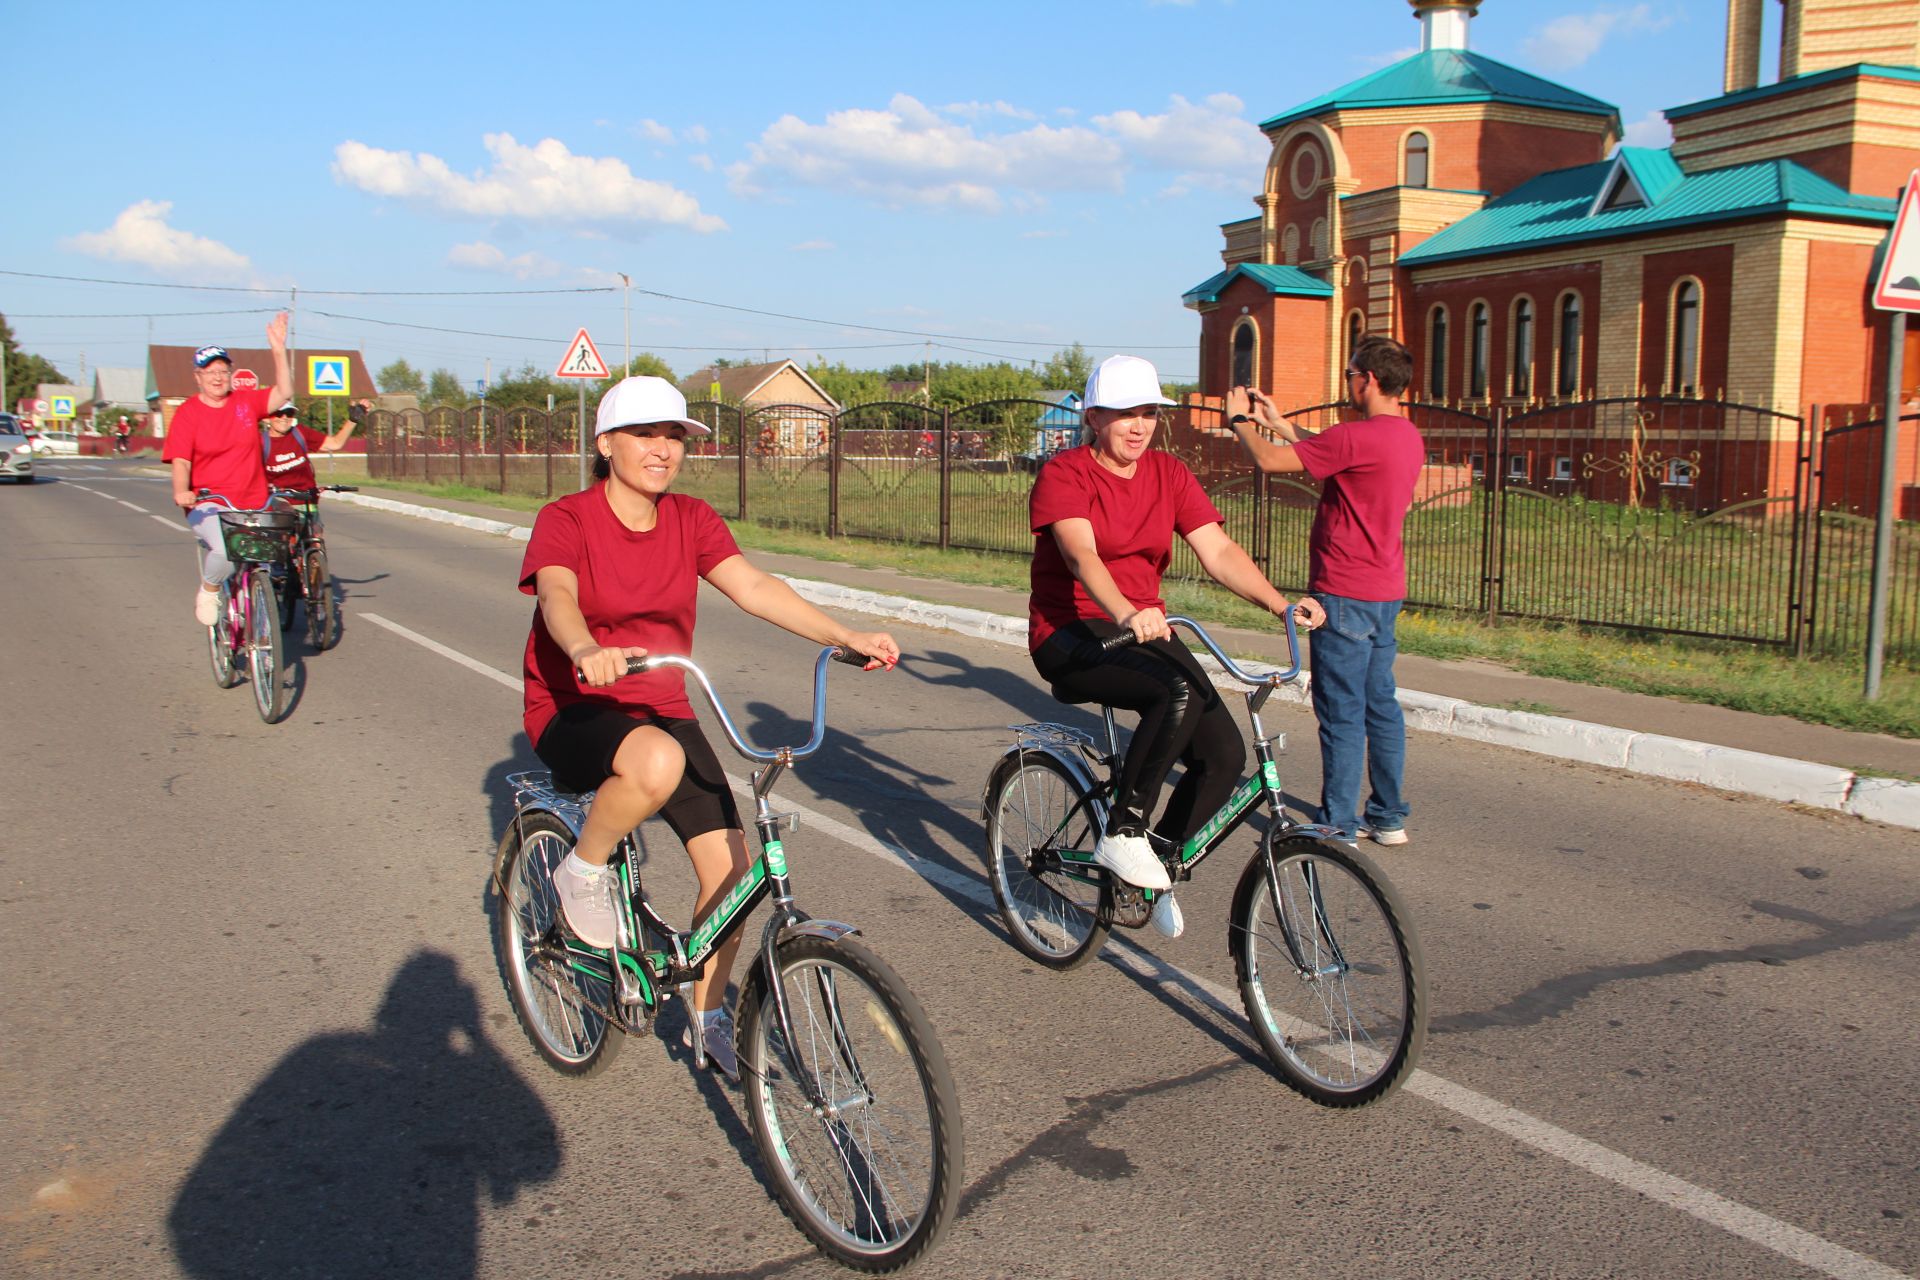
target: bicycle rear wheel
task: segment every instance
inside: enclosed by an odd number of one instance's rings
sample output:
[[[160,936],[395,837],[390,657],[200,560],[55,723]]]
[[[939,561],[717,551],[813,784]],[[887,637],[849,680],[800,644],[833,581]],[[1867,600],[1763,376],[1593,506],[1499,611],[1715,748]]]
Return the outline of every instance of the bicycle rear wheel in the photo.
[[[777,966],[794,1033],[788,1044],[766,985],[765,960],[757,961],[740,999],[738,1044],[751,1130],[786,1214],[821,1250],[845,1266],[878,1274],[907,1266],[933,1248],[956,1209],[962,1178],[962,1138],[956,1093],[941,1048],[922,1008],[891,969],[857,942],[802,935],[779,944]],[[809,1099],[809,1083],[823,1103],[818,1111]]]
[[[274,586],[266,566],[256,566],[248,571],[246,582],[246,617],[249,672],[256,708],[263,721],[274,724],[285,714],[287,695],[282,676],[284,669],[284,650]]]
[[[221,605],[220,614],[216,622],[207,628],[211,672],[218,687],[225,689],[236,686],[243,677],[232,641],[236,626],[235,613],[236,605],[223,590],[220,597]]]
[[[1265,848],[1250,861],[1235,893],[1228,939],[1246,1009],[1256,1035],[1285,1084],[1309,1098],[1330,1107],[1357,1107],[1378,1100],[1402,1083],[1417,1062],[1427,1026],[1423,959],[1407,910],[1385,876],[1371,860],[1356,851],[1306,835],[1270,835],[1279,896],[1277,904],[1267,872]]]
[[[1026,956],[1048,967],[1064,970],[1081,964],[1098,950],[1110,931],[1108,901],[1112,886],[1103,874],[1061,866],[1059,849],[1092,850],[1103,818],[1079,782],[1058,761],[1040,752],[1021,752],[1006,757],[996,766],[987,790],[987,833],[990,879],[995,899],[1013,944]]]
[[[564,824],[544,812],[516,820],[503,837],[496,858],[496,885],[505,890],[494,902],[496,955],[503,981],[521,1027],[546,1062],[562,1074],[585,1077],[603,1071],[617,1056],[623,1036],[615,1034],[603,1011],[611,1007],[614,996],[606,971],[589,974],[576,967],[559,941],[559,902],[551,880],[554,871],[573,848],[573,837]]]
[[[324,548],[316,546],[309,552],[304,565],[304,583],[307,606],[308,634],[309,641],[317,650],[328,650],[338,643],[340,636],[338,611],[330,569]]]
[[[298,566],[296,562],[288,565],[283,573],[273,579],[279,614],[279,622],[283,637],[293,629],[301,587],[297,578]]]

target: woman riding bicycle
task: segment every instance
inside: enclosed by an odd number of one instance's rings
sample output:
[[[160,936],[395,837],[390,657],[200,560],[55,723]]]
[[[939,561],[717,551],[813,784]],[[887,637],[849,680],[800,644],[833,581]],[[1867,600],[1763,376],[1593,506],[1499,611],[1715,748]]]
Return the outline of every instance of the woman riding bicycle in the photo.
[[[1037,673],[1068,700],[1108,705],[1138,713],[1140,719],[1119,772],[1105,832],[1096,845],[1096,860],[1122,881],[1159,892],[1149,922],[1166,937],[1178,937],[1184,924],[1165,866],[1148,838],[1148,818],[1176,758],[1185,768],[1152,836],[1175,848],[1224,803],[1239,779],[1246,747],[1231,714],[1190,652],[1171,637],[1160,587],[1176,532],[1186,540],[1211,578],[1250,602],[1281,615],[1290,604],[1223,529],[1222,518],[1191,471],[1170,453],[1149,448],[1165,398],[1151,362],[1120,354],[1100,363],[1087,380],[1083,411],[1090,443],[1057,454],[1042,467],[1031,496],[1030,523],[1036,540],[1031,569],[1029,648]],[[1322,616],[1317,602],[1303,597],[1295,617],[1303,628],[1317,625]],[[1141,643],[1103,653],[1102,642],[1128,631]]]
[[[262,442],[264,465],[270,485],[276,489],[315,491],[319,485],[309,456],[315,451],[331,453],[342,450],[355,430],[366,417],[371,401],[362,400],[350,405],[348,421],[331,435],[299,423],[297,406],[290,401],[262,419],[265,435]]]
[[[620,381],[599,402],[595,430],[597,484],[544,506],[535,520],[519,583],[539,600],[525,652],[525,728],[537,754],[565,790],[596,792],[574,850],[555,873],[554,882],[567,925],[588,945],[609,949],[616,940],[613,874],[606,864],[618,840],[658,812],[686,847],[699,881],[696,924],[749,869],[745,834],[725,774],[698,726],[677,668],[626,678],[628,657],[691,653],[699,579],[703,578],[748,613],[818,643],[843,645],[890,669],[900,648],[886,632],[853,632],[804,601],[786,584],[749,564],[715,509],[703,501],[669,492],[685,456],[687,436],[711,434],[688,416],[682,394],[661,377],[633,376]],[[731,1021],[723,1008],[726,985],[741,935],[736,932],[696,978],[686,1044],[700,1026],[705,1057],[737,1080]]]

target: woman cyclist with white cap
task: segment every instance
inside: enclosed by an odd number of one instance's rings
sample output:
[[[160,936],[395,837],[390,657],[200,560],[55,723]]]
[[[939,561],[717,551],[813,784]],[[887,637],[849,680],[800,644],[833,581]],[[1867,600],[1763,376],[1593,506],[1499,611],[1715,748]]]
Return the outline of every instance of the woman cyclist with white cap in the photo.
[[[600,399],[595,428],[597,484],[544,506],[536,518],[521,571],[520,588],[538,600],[524,657],[525,728],[537,754],[565,789],[596,792],[575,848],[553,876],[566,924],[587,944],[605,948],[615,943],[614,879],[606,864],[617,841],[645,819],[659,812],[686,846],[700,883],[695,922],[719,902],[749,866],[744,830],[720,764],[699,728],[677,668],[627,678],[628,657],[691,653],[699,579],[704,578],[746,612],[817,643],[842,645],[870,658],[868,668],[894,666],[900,649],[886,633],[852,631],[804,601],[786,584],[749,564],[715,509],[704,501],[671,492],[690,435],[710,435],[708,427],[688,417],[683,395],[663,378],[638,376],[624,378]],[[693,985],[693,1007],[702,1042],[695,1052],[734,1079],[739,1075],[730,1020],[723,1007],[727,979],[742,935],[736,932]]]
[[[1184,925],[1166,868],[1149,837],[1148,818],[1176,759],[1185,771],[1151,834],[1165,848],[1176,847],[1226,801],[1245,763],[1245,746],[1236,723],[1191,653],[1171,637],[1160,587],[1175,533],[1185,539],[1208,574],[1240,597],[1280,615],[1290,604],[1223,529],[1222,518],[1189,468],[1167,451],[1150,449],[1161,406],[1175,403],[1163,395],[1152,363],[1138,357],[1117,354],[1099,363],[1087,381],[1083,409],[1089,443],[1054,455],[1041,470],[1030,498],[1030,524],[1036,539],[1031,571],[1029,646],[1037,674],[1071,699],[1135,711],[1140,718],[1120,768],[1106,832],[1096,845],[1096,859],[1122,881],[1159,892],[1149,922],[1166,937],[1178,937]],[[1317,602],[1303,597],[1295,616],[1302,627],[1316,626],[1322,616]],[[1107,653],[1102,642],[1130,631],[1141,643]]]

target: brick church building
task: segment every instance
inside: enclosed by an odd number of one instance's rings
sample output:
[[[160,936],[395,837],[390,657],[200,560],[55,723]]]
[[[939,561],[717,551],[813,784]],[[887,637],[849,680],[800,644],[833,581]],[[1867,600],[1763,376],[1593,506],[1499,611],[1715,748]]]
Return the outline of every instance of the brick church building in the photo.
[[[1229,385],[1251,381],[1289,407],[1337,400],[1344,357],[1363,333],[1389,333],[1416,353],[1414,399],[1484,411],[1636,394],[1732,401],[1799,415],[1809,404],[1869,406],[1883,399],[1887,318],[1868,305],[1869,279],[1907,173],[1920,163],[1920,0],[1729,0],[1723,94],[1669,109],[1671,148],[1624,147],[1615,106],[1470,50],[1469,27],[1488,0],[1408,0],[1422,28],[1422,51],[1263,121],[1272,148],[1253,217],[1223,225],[1222,269],[1183,297],[1201,317],[1199,403],[1215,403]],[[1763,3],[1781,3],[1779,81],[1760,84]],[[1905,383],[1920,377],[1920,325],[1910,331]]]

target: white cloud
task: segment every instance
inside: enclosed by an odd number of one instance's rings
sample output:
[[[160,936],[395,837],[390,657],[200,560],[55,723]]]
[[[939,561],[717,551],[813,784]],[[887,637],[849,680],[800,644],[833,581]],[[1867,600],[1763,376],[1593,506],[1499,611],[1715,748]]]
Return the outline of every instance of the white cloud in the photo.
[[[651,141],[671,145],[675,142],[675,136],[672,129],[651,119],[642,119],[633,126],[633,134]]]
[[[1625,126],[1623,143],[1630,146],[1663,149],[1672,146],[1673,136],[1671,127],[1662,111],[1653,110]]]
[[[1006,103],[952,104],[937,111],[906,94],[895,95],[884,110],[854,108],[831,112],[817,125],[787,114],[769,126],[749,149],[749,160],[728,169],[736,194],[762,197],[793,185],[848,190],[889,207],[926,206],[984,213],[1041,209],[1049,192],[1119,193],[1134,169],[1177,172],[1176,187],[1245,183],[1265,164],[1269,145],[1256,126],[1241,117],[1242,101],[1223,92],[1195,104],[1176,94],[1161,115],[1124,110],[1093,118],[1090,123],[992,129],[1005,120],[1033,121],[1032,114]]]
[[[676,225],[707,233],[726,229],[722,218],[702,212],[695,197],[666,183],[639,178],[619,158],[576,155],[557,139],[547,137],[529,148],[505,133],[485,134],[483,141],[494,162],[488,171],[469,176],[455,172],[447,162],[431,154],[384,150],[349,140],[336,147],[333,173],[338,182],[378,196],[402,200],[445,215],[551,225],[597,226],[628,224]]]
[[[79,233],[63,241],[63,247],[98,258],[136,264],[167,275],[226,280],[251,278],[253,269],[248,257],[214,240],[169,226],[166,219],[172,208],[171,202],[143,200],[126,207],[105,231]]]
[[[685,139],[697,145],[703,145],[710,140],[710,134],[707,128],[701,125],[694,125],[686,128],[683,132]]]
[[[464,270],[489,274],[507,275],[519,280],[550,279],[567,274],[569,270],[564,264],[534,251],[511,257],[498,247],[483,240],[454,246],[447,255],[446,264]]]
[[[688,156],[688,162],[695,167],[705,172],[712,172],[715,166],[712,157],[704,153],[699,153]]]
[[[795,244],[791,247],[793,251],[800,252],[829,251],[838,248],[833,242],[820,239],[816,239]]]
[[[1522,44],[1526,62],[1553,71],[1569,70],[1585,63],[1614,35],[1659,31],[1672,24],[1671,15],[1655,15],[1652,4],[1640,3],[1628,9],[1604,8],[1585,14],[1566,15],[1553,20],[1528,37]]]

